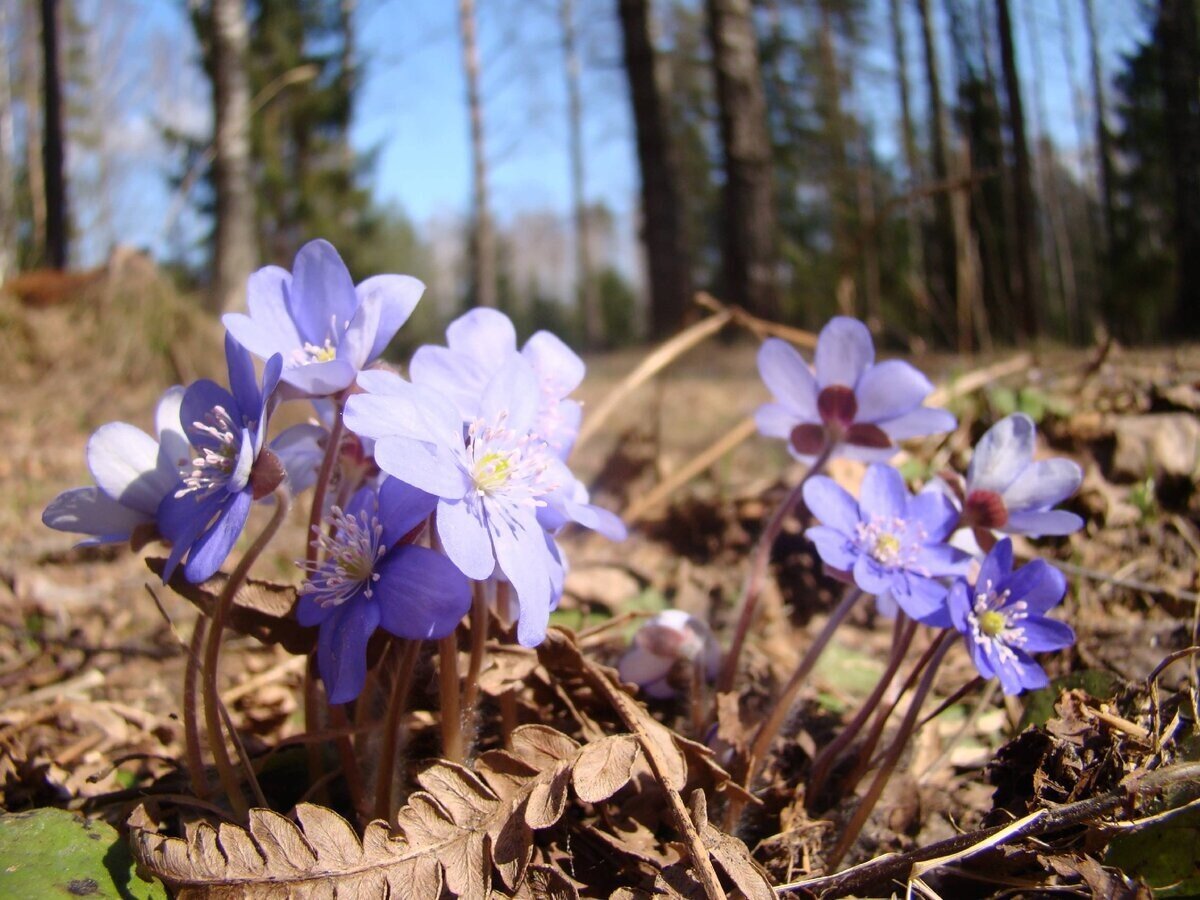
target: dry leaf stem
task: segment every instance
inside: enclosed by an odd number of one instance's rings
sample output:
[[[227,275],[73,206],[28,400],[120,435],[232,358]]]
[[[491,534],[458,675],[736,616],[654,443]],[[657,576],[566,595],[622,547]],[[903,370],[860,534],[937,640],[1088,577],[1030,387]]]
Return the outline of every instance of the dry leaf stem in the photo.
[[[883,761],[867,792],[858,805],[850,821],[842,831],[836,844],[828,859],[828,864],[832,867],[837,865],[857,838],[895,769],[904,748],[913,733],[919,712],[932,686],[942,659],[958,633],[947,630],[942,633],[933,646],[933,652],[928,658],[921,681],[910,702],[904,718],[886,753]]]
[[[240,781],[234,769],[223,734],[217,682],[220,649],[225,620],[237,592],[243,585],[251,568],[276,534],[291,507],[291,494],[285,479],[274,492],[275,508],[270,519],[233,571],[214,605],[213,616],[205,647],[203,689],[206,732],[222,786],[237,817],[241,820],[247,816],[249,809]],[[252,784],[256,784],[256,776],[251,768],[245,774]]]
[[[852,721],[846,725],[836,737],[820,751],[812,763],[805,793],[805,803],[810,813],[814,812],[817,799],[824,787],[827,778],[842,752],[857,736],[881,701],[885,692],[890,686],[906,655],[916,631],[916,623],[899,611],[894,624],[892,647],[886,668],[869,697],[863,702]]]
[[[194,794],[201,800],[208,800],[208,792],[200,744],[199,724],[197,708],[197,682],[200,670],[200,656],[209,620],[202,615],[197,617],[187,650],[188,654],[184,677],[183,698],[183,719],[186,757],[190,784]]]
[[[823,470],[837,444],[830,441],[805,473],[801,480],[776,509],[757,542],[739,602],[739,611],[734,634],[724,660],[717,684],[717,693],[731,692],[735,682],[741,653],[757,608],[757,603],[769,565],[771,550],[789,516],[793,513],[802,500],[802,490],[809,479]]]
[[[438,641],[439,663],[439,684],[441,704],[440,722],[443,746],[443,757],[453,762],[461,764],[464,758],[464,753],[460,698],[460,683],[458,673],[458,648],[456,631]]]

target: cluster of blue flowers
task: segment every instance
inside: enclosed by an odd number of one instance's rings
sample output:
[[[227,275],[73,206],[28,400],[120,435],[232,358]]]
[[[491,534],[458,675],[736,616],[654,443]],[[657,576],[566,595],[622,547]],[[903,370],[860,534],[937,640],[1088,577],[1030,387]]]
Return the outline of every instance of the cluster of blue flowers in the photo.
[[[1083,477],[1078,465],[1064,458],[1033,462],[1035,427],[1030,417],[1019,413],[1004,418],[989,430],[976,446],[963,487],[936,480],[914,496],[898,470],[878,460],[896,452],[895,440],[947,431],[956,425],[950,413],[921,406],[933,387],[913,366],[899,360],[875,364],[873,343],[866,327],[854,319],[836,318],[821,332],[817,349],[815,378],[796,351],[772,339],[759,351],[759,370],[777,400],[759,409],[758,420],[764,433],[788,437],[795,455],[813,455],[832,446],[832,454],[870,460],[857,500],[828,476],[814,476],[803,486],[807,508],[821,522],[805,531],[827,568],[875,598],[881,613],[893,616],[898,609],[922,624],[959,630],[981,675],[998,678],[1006,694],[1047,686],[1046,673],[1029,654],[1067,648],[1075,638],[1070,628],[1043,615],[1065,596],[1066,582],[1059,571],[1040,559],[1014,571],[1011,539],[993,535],[1067,535],[1084,525],[1078,515],[1052,508],[1076,491]],[[836,347],[840,365],[831,366],[829,346]],[[868,440],[858,437],[868,429],[880,431]]]
[[[187,581],[201,583],[217,573],[240,536],[255,501],[271,502],[282,485],[297,493],[317,484],[322,463],[331,451],[337,460],[301,591],[295,614],[303,625],[319,627],[318,663],[331,703],[357,698],[366,679],[366,643],[378,627],[403,638],[439,638],[451,634],[471,605],[471,581],[500,580],[510,584],[520,644],[538,645],[563,589],[566,561],[554,535],[570,521],[620,540],[626,532],[617,516],[590,503],[587,491],[564,462],[578,433],[581,406],[569,397],[584,377],[584,362],[553,335],[539,331],[518,350],[514,328],[504,314],[479,308],[449,325],[447,346],[422,347],[412,358],[408,381],[375,363],[416,306],[425,286],[409,276],[377,275],[356,286],[333,246],[318,239],[300,249],[291,272],[269,265],[248,280],[248,314],[225,315],[228,388],[207,380],[169,390],[158,404],[155,439],[125,422],[105,425],[90,439],[86,457],[96,485],[63,492],[42,514],[48,527],[89,535],[88,544],[158,537],[171,546],[164,578],[180,567]],[[312,401],[320,423],[292,426],[268,441],[270,419],[280,402]],[[260,378],[251,356],[263,361]]]

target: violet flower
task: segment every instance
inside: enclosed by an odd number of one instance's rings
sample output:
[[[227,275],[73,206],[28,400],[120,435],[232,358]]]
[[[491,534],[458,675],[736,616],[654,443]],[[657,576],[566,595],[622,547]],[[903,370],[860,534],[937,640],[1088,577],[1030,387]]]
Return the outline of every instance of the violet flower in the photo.
[[[1037,430],[1032,418],[1017,412],[1002,419],[986,432],[976,446],[967,473],[962,522],[963,526],[1034,537],[1045,535],[1067,535],[1083,527],[1082,517],[1053,507],[1074,493],[1082,482],[1083,474],[1079,465],[1069,459],[1057,458],[1034,462],[1033,457]]]
[[[806,529],[805,536],[814,543],[821,558],[829,568],[849,575],[860,589],[879,598],[880,610],[887,613],[897,604],[912,619],[927,621],[943,616],[947,588],[935,579],[962,574],[968,555],[944,542],[955,526],[958,517],[955,508],[943,494],[930,491],[910,495],[899,472],[885,464],[872,464],[866,471],[858,501],[829,477],[816,475],[804,485],[803,496],[808,508],[823,524]]]
[[[985,558],[974,586],[960,578],[951,588],[948,600],[950,618],[954,628],[963,634],[971,657],[980,674],[985,678],[998,677],[1005,694],[1017,694],[1024,690],[1046,687],[1049,682],[1045,672],[1029,654],[1062,649],[1074,643],[1075,634],[1068,625],[1046,617],[1045,613],[1061,601],[1067,589],[1063,574],[1042,560],[1036,560],[1013,572],[1012,540],[1005,538],[998,542]]]
[[[896,453],[898,441],[952,430],[957,422],[949,412],[921,405],[934,388],[927,378],[907,362],[891,360],[876,364],[872,337],[864,324],[849,317],[834,317],[821,331],[815,353],[815,373],[791,345],[777,338],[766,339],[758,353],[758,369],[775,400],[758,408],[755,419],[762,435],[787,439],[790,452],[799,459],[811,461],[833,444],[833,454],[868,462],[884,461]]]
[[[367,393],[350,396],[344,422],[355,433],[375,440],[375,460],[384,472],[437,497],[436,533],[447,555],[467,577],[482,581],[497,572],[511,583],[519,607],[518,642],[536,647],[544,637],[550,611],[562,589],[563,565],[538,513],[555,497],[554,512],[587,526],[607,528],[620,520],[577,498],[573,489],[564,497],[556,494],[563,486],[556,478],[567,469],[533,429],[541,396],[538,381],[528,361],[515,354],[491,377],[480,394],[479,416],[465,428],[456,404],[433,389],[409,383],[390,373],[379,371],[362,372],[357,382]]]
[[[434,511],[436,498],[389,477],[377,491],[371,486],[361,488],[343,510],[333,507],[328,524],[333,524],[332,536],[318,528],[318,538],[325,552],[325,560],[313,566],[302,588],[296,611],[298,621],[304,626],[320,626],[317,647],[318,667],[331,704],[343,704],[358,697],[365,681],[368,642],[377,627],[408,640],[437,639],[450,634],[471,606],[470,583],[446,557],[430,549],[403,541]]]
[[[157,404],[155,419],[157,441],[135,426],[120,422],[104,424],[88,439],[87,462],[96,485],[63,491],[49,503],[42,515],[43,523],[57,530],[91,535],[80,546],[130,540],[136,531],[155,529],[159,503],[179,484],[178,464],[188,455],[189,445],[181,426],[179,412],[185,389],[176,385],[168,390]]]
[[[222,317],[226,328],[243,347],[264,360],[277,353],[283,357],[282,381],[300,395],[316,397],[335,394],[350,386],[358,372],[381,354],[402,325],[407,321],[425,289],[421,281],[406,275],[378,275],[356,286],[336,250],[327,241],[315,240],[304,245],[297,254],[291,274],[279,266],[266,266],[250,276],[247,287],[249,316],[235,312]]]
[[[480,417],[482,393],[488,382],[510,357],[517,354],[516,332],[510,318],[495,309],[477,308],[456,319],[447,328],[447,346],[426,345],[417,349],[410,362],[409,371],[412,382],[433,388],[454,402],[466,423]],[[558,456],[566,458],[579,431],[582,412],[581,404],[567,397],[581,384],[586,367],[578,355],[552,333],[543,330],[534,333],[519,351],[533,369],[540,393],[533,429]]]
[[[174,544],[163,572],[167,581],[186,554],[185,577],[192,583],[204,582],[218,571],[245,525],[253,501],[271,494],[286,475],[278,457],[263,448],[269,413],[269,403],[280,378],[282,359],[277,353],[266,362],[260,387],[250,355],[227,333],[225,343],[230,391],[207,379],[189,385],[181,402],[180,421],[195,454],[190,463],[182,460],[181,481],[162,500],[156,513],[162,535]]]
[[[635,634],[632,645],[619,662],[618,669],[622,681],[636,683],[647,695],[665,700],[676,695],[676,689],[669,679],[679,663],[700,664],[708,681],[714,680],[718,674],[721,658],[720,646],[705,622],[681,610],[667,609],[647,620]]]

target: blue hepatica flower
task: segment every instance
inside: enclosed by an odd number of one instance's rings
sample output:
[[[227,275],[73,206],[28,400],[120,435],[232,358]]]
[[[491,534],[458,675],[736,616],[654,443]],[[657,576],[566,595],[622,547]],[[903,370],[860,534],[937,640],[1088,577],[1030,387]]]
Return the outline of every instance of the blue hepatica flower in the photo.
[[[1065,577],[1043,560],[1036,560],[1014,571],[1011,539],[1005,538],[998,542],[985,559],[973,587],[963,578],[952,586],[948,601],[950,618],[954,627],[964,635],[970,655],[977,669],[985,678],[998,677],[1006,695],[1044,687],[1049,683],[1045,671],[1029,654],[1064,649],[1075,641],[1074,631],[1065,624],[1046,617],[1045,613],[1062,599],[1066,590]]]
[[[378,357],[411,314],[425,289],[421,281],[405,275],[378,275],[355,286],[346,267],[331,243],[317,239],[304,245],[297,254],[291,274],[277,265],[261,268],[248,279],[248,315],[234,313],[223,316],[225,327],[243,347],[264,360],[277,353],[284,359],[282,381],[300,395],[321,396],[335,394],[350,386],[359,370]]]
[[[1074,493],[1082,482],[1083,473],[1078,464],[1062,458],[1033,462],[1036,434],[1034,422],[1026,415],[1018,413],[1003,418],[987,431],[976,446],[967,474],[962,525],[971,527],[1031,536],[1070,534],[1084,526],[1083,520],[1077,514],[1052,508]]]
[[[717,677],[721,659],[720,645],[705,622],[681,610],[667,609],[647,620],[636,633],[630,648],[619,661],[618,670],[622,681],[635,683],[649,696],[662,699],[674,697],[678,691],[670,678],[681,662],[701,666],[707,680],[712,681]]]
[[[515,328],[507,316],[493,309],[479,308],[464,314],[447,327],[447,346],[425,345],[414,353],[409,369],[413,383],[433,388],[455,402],[465,423],[469,423],[481,415],[481,399],[487,383],[511,357],[518,354]],[[582,412],[580,404],[568,397],[583,380],[586,365],[567,345],[549,331],[538,331],[529,338],[519,352],[531,366],[537,381],[539,394],[533,429],[558,456],[566,458],[578,433]]]
[[[185,457],[176,489],[163,498],[156,513],[162,535],[174,544],[163,574],[167,581],[186,554],[185,577],[194,584],[207,580],[218,571],[244,527],[253,501],[272,493],[285,472],[277,457],[262,451],[271,399],[280,377],[282,360],[278,353],[266,362],[260,387],[250,354],[226,334],[225,347],[231,391],[205,379],[188,386],[180,406],[180,421],[194,454],[189,463]]]
[[[388,372],[362,372],[357,383],[368,393],[350,396],[345,413],[346,425],[355,433],[375,440],[375,460],[384,472],[437,497],[436,532],[447,555],[469,579],[483,580],[498,574],[511,583],[518,605],[518,641],[532,647],[543,641],[550,611],[562,591],[563,565],[557,549],[539,516],[543,510],[618,537],[624,534],[623,526],[612,514],[591,505],[558,478],[574,476],[534,430],[541,393],[535,372],[522,355],[514,355],[488,380],[481,393],[477,417],[466,426],[455,403],[431,388],[411,384]]]
[[[961,574],[969,556],[944,542],[955,526],[958,516],[951,502],[940,493],[929,491],[910,496],[898,471],[884,464],[873,464],[866,471],[858,502],[830,478],[816,475],[805,484],[802,494],[809,509],[822,523],[805,531],[827,567],[850,574],[858,588],[879,598],[881,611],[890,612],[896,603],[910,618],[927,621],[943,618],[947,589],[937,578]]]
[[[331,511],[332,536],[321,531],[319,539],[325,552],[324,561],[315,565],[301,589],[296,618],[304,626],[319,626],[318,666],[331,703],[340,704],[355,699],[362,690],[366,672],[367,643],[378,626],[399,637],[414,639],[438,639],[451,633],[470,607],[470,584],[454,564],[435,551],[403,540],[432,513],[437,501],[434,497],[389,477],[378,491],[368,485],[355,493],[344,511],[336,507]]]
[[[873,342],[866,325],[849,317],[834,317],[821,331],[815,353],[815,373],[789,343],[772,337],[764,342],[758,354],[759,372],[775,400],[758,408],[755,419],[762,435],[787,439],[790,452],[799,459],[811,460],[833,443],[835,455],[871,462],[887,460],[897,451],[897,441],[953,430],[957,422],[949,412],[921,405],[934,388],[927,378],[907,362],[892,360],[876,364]]]
[[[128,541],[137,530],[151,531],[156,525],[158,507],[164,497],[176,489],[179,478],[178,464],[188,455],[189,445],[181,426],[179,413],[185,389],[177,385],[169,389],[158,402],[155,418],[157,440],[133,425],[117,421],[101,426],[87,442],[87,462],[96,484],[63,492],[53,499],[42,514],[43,522],[53,529],[90,535],[81,545]]]

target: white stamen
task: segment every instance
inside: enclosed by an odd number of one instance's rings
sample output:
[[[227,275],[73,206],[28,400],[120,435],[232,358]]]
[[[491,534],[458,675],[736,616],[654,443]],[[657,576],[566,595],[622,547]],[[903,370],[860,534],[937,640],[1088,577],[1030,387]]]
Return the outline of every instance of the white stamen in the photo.
[[[546,506],[542,497],[556,490],[559,485],[550,481],[549,473],[552,461],[546,442],[534,434],[519,434],[506,426],[507,413],[501,412],[492,423],[478,418],[467,427],[467,456],[476,498],[503,497],[506,502],[537,507]]]
[[[971,639],[980,646],[990,646],[997,660],[1002,663],[1013,663],[1017,657],[1013,648],[1023,647],[1027,642],[1025,628],[1020,623],[1029,617],[1028,606],[1025,600],[1009,603],[1012,591],[1008,589],[998,593],[994,589],[993,582],[989,579],[977,587],[972,610],[966,615],[971,631]]]
[[[855,527],[855,539],[860,550],[866,553],[883,567],[889,569],[904,569],[929,578],[929,569],[917,564],[921,548],[927,539],[927,532],[919,522],[910,522],[899,517],[888,518],[874,514],[868,522],[858,522]]]
[[[195,491],[197,501],[203,499],[227,484],[234,470],[240,447],[237,427],[225,408],[219,405],[209,410],[202,421],[192,422],[194,429],[210,436],[220,445],[216,448],[204,447],[201,454],[190,461],[181,460],[179,464],[183,487],[176,491],[174,495],[177,499]]]
[[[325,553],[325,561],[310,565],[303,562],[297,563],[309,573],[301,589],[301,594],[310,596],[320,607],[339,607],[361,590],[367,598],[373,597],[374,585],[381,577],[374,567],[387,551],[381,544],[383,528],[378,519],[363,512],[357,516],[348,516],[335,505],[325,524],[333,526],[331,536],[320,526],[314,526],[314,540]]]

